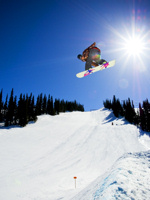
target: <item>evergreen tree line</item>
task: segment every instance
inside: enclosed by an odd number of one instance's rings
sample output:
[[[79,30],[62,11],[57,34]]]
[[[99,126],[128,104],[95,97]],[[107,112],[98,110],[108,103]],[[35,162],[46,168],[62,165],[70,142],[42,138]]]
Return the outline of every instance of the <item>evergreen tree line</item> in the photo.
[[[107,99],[107,100],[103,102],[104,107],[109,109],[113,110],[114,115],[117,117],[121,116],[125,117],[125,119],[131,123],[140,127],[141,127],[141,129],[145,131],[150,132],[150,104],[147,98],[144,102],[143,100],[143,104],[139,103],[139,109],[136,113],[135,110],[133,101],[129,100],[131,99],[129,97],[128,100],[124,100],[121,104],[120,100],[115,97],[115,94],[112,101]]]
[[[6,127],[12,125],[17,125],[24,126],[30,121],[36,121],[38,115],[46,114],[53,115],[59,114],[60,112],[75,111],[84,111],[84,107],[80,104],[75,101],[71,102],[72,101],[66,101],[58,99],[55,99],[55,101],[53,101],[53,97],[49,95],[48,96],[41,94],[37,97],[36,102],[35,104],[35,99],[31,92],[30,97],[27,93],[26,95],[20,94],[19,100],[17,102],[17,96],[14,96],[14,90],[12,89],[9,99],[7,94],[5,102],[3,102],[3,92],[1,89],[0,96],[0,122],[4,122]]]

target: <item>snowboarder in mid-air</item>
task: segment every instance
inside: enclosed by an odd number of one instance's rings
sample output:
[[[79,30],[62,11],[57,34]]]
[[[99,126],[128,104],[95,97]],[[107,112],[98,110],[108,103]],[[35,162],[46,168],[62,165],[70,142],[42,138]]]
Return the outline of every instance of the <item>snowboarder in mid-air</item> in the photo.
[[[93,43],[93,44],[83,51],[82,55],[80,54],[76,57],[79,59],[83,61],[83,62],[87,62],[85,64],[85,70],[89,70],[87,69],[91,68],[91,66],[97,67],[97,66],[101,65],[106,62],[104,59],[101,59],[101,50],[97,47],[96,46],[96,42]]]

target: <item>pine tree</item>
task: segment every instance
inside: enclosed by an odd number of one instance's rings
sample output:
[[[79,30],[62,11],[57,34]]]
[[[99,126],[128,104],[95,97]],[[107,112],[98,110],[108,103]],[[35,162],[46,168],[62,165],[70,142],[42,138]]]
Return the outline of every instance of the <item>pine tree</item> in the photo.
[[[28,120],[31,121],[32,121],[32,92],[28,98]]]
[[[38,95],[36,103],[36,116],[41,115],[41,111],[40,100],[40,96]]]
[[[23,96],[24,104],[24,127],[29,121],[29,117],[30,119],[29,112],[29,98],[27,93],[25,97],[25,95]]]
[[[84,112],[84,106],[80,104],[78,104],[78,111],[80,111]]]
[[[51,95],[50,106],[50,115],[55,115],[54,107],[53,98]]]
[[[6,120],[6,115],[8,111],[8,94],[7,94],[4,106],[4,113],[3,116],[5,122]]]
[[[27,120],[32,121],[36,121],[35,107],[34,104],[34,96],[32,96],[32,93],[31,93],[28,99],[28,115],[29,119]]]
[[[60,105],[60,112],[65,112],[66,111],[66,107],[65,102],[64,100],[61,100]]]
[[[118,98],[116,102],[116,106],[118,114],[118,115],[123,116],[124,114],[123,108],[121,104],[119,99]]]
[[[47,114],[47,98],[45,94],[44,97],[42,101],[42,114]]]
[[[150,102],[149,104],[148,100],[147,98],[144,102],[143,100],[143,111],[144,115],[143,113],[144,117],[143,123],[144,125],[144,130],[149,132],[150,130]]]
[[[120,117],[119,116],[117,105],[117,101],[115,95],[113,97],[112,104],[112,108],[113,112],[116,117]]]
[[[21,96],[23,95],[21,93],[20,96],[18,103],[18,117],[17,115],[18,119],[19,122],[17,123],[21,126],[25,126],[27,123],[26,108],[25,95]]]
[[[59,114],[60,110],[60,99],[55,99],[54,106],[55,114]]]
[[[43,114],[42,106],[43,98],[43,94],[41,93],[39,97],[39,113],[40,115]]]
[[[2,95],[2,91],[1,89],[0,96],[0,122],[4,121],[3,120],[3,108],[4,110],[3,106]]]
[[[111,100],[106,99],[106,101],[103,101],[103,103],[104,107],[110,110],[111,108],[112,110],[112,105]]]
[[[50,95],[48,96],[47,105],[47,113],[50,114],[50,102],[51,104],[50,99]]]
[[[50,115],[54,115],[55,114],[54,111],[53,98],[53,97],[49,95],[48,97],[47,106],[47,113]]]
[[[32,97],[31,106],[31,120],[36,121],[37,119],[37,117],[35,111],[35,107],[34,100],[34,96]]]
[[[127,120],[131,123],[133,123],[135,115],[136,115],[134,108],[133,100],[132,102],[132,106],[131,103],[130,98],[128,98],[128,100],[126,102],[125,118]]]
[[[13,124],[14,122],[14,108],[15,110],[14,105],[14,99],[13,94],[14,92],[12,88],[11,94],[8,105],[8,112],[6,114],[6,119],[5,126],[8,126]]]
[[[17,96],[15,96],[14,101],[14,124],[17,125]]]

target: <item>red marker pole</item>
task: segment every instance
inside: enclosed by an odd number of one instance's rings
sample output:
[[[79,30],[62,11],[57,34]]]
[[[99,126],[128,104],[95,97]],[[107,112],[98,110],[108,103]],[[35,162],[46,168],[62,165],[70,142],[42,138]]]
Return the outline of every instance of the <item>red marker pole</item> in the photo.
[[[77,177],[74,177],[75,183],[75,189],[76,187],[76,181]]]

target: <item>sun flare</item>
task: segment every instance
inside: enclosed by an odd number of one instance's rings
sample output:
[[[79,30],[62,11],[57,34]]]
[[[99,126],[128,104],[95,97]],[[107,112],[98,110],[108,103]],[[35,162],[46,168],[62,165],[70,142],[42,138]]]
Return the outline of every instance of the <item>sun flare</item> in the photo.
[[[124,48],[130,56],[139,56],[139,53],[140,55],[143,51],[145,47],[143,42],[141,38],[136,36],[132,36],[134,37],[131,37],[128,39],[124,41]]]
[[[122,60],[124,60],[123,65],[126,66],[133,61],[132,64],[134,64],[133,67],[135,67],[141,71],[145,71],[146,69],[145,61],[149,58],[150,44],[149,39],[148,39],[150,35],[150,31],[147,31],[144,29],[137,30],[137,29],[133,23],[130,28],[126,26],[119,28],[117,28],[117,29],[111,26],[109,27],[111,31],[114,35],[114,39],[113,42],[115,45],[115,46],[112,51],[114,51],[118,57],[119,62]]]

